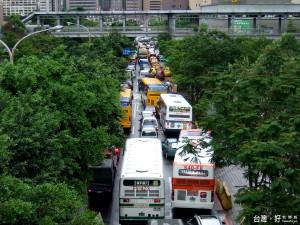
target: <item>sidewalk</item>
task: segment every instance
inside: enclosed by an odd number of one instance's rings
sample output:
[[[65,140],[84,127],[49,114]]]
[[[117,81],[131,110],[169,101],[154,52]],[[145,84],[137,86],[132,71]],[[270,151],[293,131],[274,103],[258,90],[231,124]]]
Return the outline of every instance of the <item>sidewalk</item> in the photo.
[[[238,212],[242,209],[240,205],[234,203],[235,199],[234,195],[235,195],[240,187],[245,185],[248,186],[248,182],[247,181],[243,176],[244,169],[239,166],[229,166],[231,167],[216,168],[215,175],[217,180],[218,178],[222,184],[223,181],[225,181],[231,195],[232,201],[232,209],[228,210],[221,211],[220,213],[225,215],[226,221],[225,219],[226,224],[231,225],[237,225],[240,223],[236,222],[235,223],[235,219],[238,215]],[[215,204],[217,204],[216,208],[218,208],[221,210],[220,205],[220,201],[218,198]]]

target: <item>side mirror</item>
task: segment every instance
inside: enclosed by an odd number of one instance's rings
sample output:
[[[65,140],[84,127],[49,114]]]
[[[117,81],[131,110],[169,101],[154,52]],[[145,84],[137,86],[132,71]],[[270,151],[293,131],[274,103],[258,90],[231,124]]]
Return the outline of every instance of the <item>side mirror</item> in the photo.
[[[137,130],[140,132],[141,130],[142,129]]]

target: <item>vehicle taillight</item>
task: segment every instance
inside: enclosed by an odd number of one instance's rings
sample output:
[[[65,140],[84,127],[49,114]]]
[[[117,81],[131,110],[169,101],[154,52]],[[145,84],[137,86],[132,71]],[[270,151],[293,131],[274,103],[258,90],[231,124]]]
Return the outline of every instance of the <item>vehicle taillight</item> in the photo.
[[[211,202],[214,202],[214,191],[211,191]]]
[[[173,202],[174,200],[174,190],[172,188],[172,195],[171,196]]]
[[[156,203],[160,203],[161,200],[159,199],[154,199],[155,204]]]
[[[156,128],[157,132],[159,128],[158,127],[157,125]]]
[[[123,202],[126,203],[130,202],[130,199],[123,199]]]
[[[108,188],[108,192],[111,192],[110,188],[109,190]]]
[[[91,192],[93,191],[90,189],[88,189],[89,194]]]
[[[169,126],[169,120],[167,120],[167,126]]]
[[[131,116],[129,116],[129,123],[131,120]]]
[[[200,195],[201,198],[206,198],[207,197],[207,193],[205,192],[201,192]]]

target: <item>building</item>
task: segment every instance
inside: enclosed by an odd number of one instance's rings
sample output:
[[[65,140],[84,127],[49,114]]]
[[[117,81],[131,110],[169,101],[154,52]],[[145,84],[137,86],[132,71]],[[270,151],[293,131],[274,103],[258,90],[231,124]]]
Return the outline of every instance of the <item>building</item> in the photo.
[[[162,0],[141,0],[142,2],[142,9],[140,10],[162,10]]]
[[[111,5],[110,10],[122,11],[123,9],[122,0],[111,0]]]
[[[1,26],[3,25],[4,18],[3,20],[3,3],[4,2],[0,1],[0,28],[1,30]]]
[[[126,0],[125,3],[125,10],[128,11],[137,11],[142,9],[142,4],[141,6],[142,1],[138,0]]]
[[[162,0],[162,10],[185,10],[189,9],[189,0]]]
[[[99,7],[99,0],[66,0],[66,9],[69,10],[74,10],[78,7],[82,7],[83,9],[88,11],[91,10],[97,10]]]
[[[62,4],[61,0],[38,0],[37,5],[37,10],[40,11],[61,11],[62,9]]]
[[[37,0],[3,0],[3,14],[4,16],[8,16],[18,14],[16,15],[26,16],[30,14],[32,12],[37,10]]]

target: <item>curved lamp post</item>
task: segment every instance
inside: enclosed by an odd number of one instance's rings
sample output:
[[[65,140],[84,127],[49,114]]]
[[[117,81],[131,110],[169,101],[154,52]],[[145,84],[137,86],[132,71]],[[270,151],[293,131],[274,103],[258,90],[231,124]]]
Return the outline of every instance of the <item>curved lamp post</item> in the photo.
[[[34,32],[27,35],[22,38],[16,43],[12,49],[11,51],[8,46],[1,40],[0,41],[6,49],[9,54],[11,64],[12,63],[14,63],[13,56],[14,58],[14,53],[18,44],[23,40],[28,37],[32,35],[46,31],[53,30],[58,30],[63,28],[63,26],[60,25],[46,29]]]
[[[91,44],[91,34],[90,30],[86,27],[82,25],[79,24],[80,27],[82,27],[87,30],[87,31],[89,35],[89,48]],[[67,22],[67,25],[76,25],[76,24],[71,22]]]

